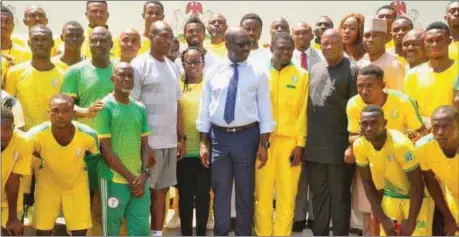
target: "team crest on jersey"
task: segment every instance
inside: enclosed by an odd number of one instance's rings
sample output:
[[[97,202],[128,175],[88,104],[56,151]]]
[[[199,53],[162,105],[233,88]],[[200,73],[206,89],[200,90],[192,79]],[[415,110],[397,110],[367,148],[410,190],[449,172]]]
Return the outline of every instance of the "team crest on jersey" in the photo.
[[[393,111],[392,109],[391,116],[393,119],[397,119],[399,117],[399,113],[394,109]]]
[[[108,206],[111,208],[117,208],[119,205],[119,199],[115,197],[110,197],[108,200]]]
[[[299,78],[295,75],[291,77],[291,81],[294,83],[297,83],[298,79]]]
[[[409,152],[405,153],[405,161],[408,162],[412,161],[413,159],[413,155],[411,151],[407,151]]]
[[[55,88],[57,88],[59,83],[59,81],[56,77],[56,79],[52,80],[52,86]]]
[[[76,152],[76,156],[80,156],[82,148],[81,150],[81,148],[77,148]]]

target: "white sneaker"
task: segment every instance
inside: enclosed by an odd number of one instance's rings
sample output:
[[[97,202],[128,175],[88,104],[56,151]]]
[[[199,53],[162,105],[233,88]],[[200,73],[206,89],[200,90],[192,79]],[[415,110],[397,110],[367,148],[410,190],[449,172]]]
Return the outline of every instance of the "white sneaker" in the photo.
[[[214,222],[214,217],[213,215],[209,215],[207,224],[206,229],[209,230],[213,230],[214,228],[215,223]]]
[[[174,214],[172,218],[170,220],[166,225],[167,228],[170,229],[176,229],[180,227],[181,225],[180,220],[180,216],[179,218],[178,212],[174,212]]]

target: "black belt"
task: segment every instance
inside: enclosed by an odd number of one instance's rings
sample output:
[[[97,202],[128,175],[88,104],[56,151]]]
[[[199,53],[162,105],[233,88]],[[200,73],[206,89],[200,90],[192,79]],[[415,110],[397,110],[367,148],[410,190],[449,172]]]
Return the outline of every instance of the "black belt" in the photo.
[[[219,130],[224,131],[230,133],[235,133],[243,131],[253,127],[258,126],[258,122],[254,122],[247,125],[235,127],[221,127],[214,124],[212,124],[213,127]]]

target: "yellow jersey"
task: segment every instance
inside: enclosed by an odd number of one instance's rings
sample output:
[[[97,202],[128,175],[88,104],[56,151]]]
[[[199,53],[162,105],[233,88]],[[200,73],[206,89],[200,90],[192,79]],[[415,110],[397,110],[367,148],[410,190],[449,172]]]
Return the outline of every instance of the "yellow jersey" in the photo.
[[[32,151],[32,147],[27,137],[27,135],[19,130],[15,130],[12,137],[10,142],[4,151],[1,152],[2,184],[2,200],[1,207],[8,207],[7,197],[5,191],[5,186],[11,173],[22,175],[31,175]],[[22,210],[23,192],[23,188],[20,184],[20,191],[18,197],[18,210]]]
[[[394,50],[395,46],[394,40],[392,39],[388,42],[387,42],[385,46],[387,52],[388,51]]]
[[[429,134],[418,141],[416,144],[415,156],[418,158],[421,170],[426,171],[430,170],[434,173],[436,178],[440,181],[442,187],[446,187],[453,195],[456,199],[459,199],[459,153],[454,158],[450,158],[446,157],[439,145],[432,134]]]
[[[28,132],[33,145],[34,154],[39,154],[40,164],[37,183],[44,183],[49,187],[61,192],[71,191],[79,183],[84,182],[88,183],[88,173],[85,161],[86,152],[96,155],[99,154],[99,143],[96,132],[88,126],[75,121],[72,122],[75,132],[72,140],[68,145],[64,146],[60,145],[56,140],[51,130],[52,126],[49,121],[34,127]]]
[[[411,140],[402,133],[396,130],[387,129],[387,139],[383,147],[380,151],[375,150],[372,144],[362,136],[357,139],[353,145],[353,149],[356,160],[356,164],[361,167],[370,167],[372,178],[376,188],[379,190],[384,189],[384,193],[388,196],[396,197],[407,197],[410,190],[410,185],[406,173],[417,168],[419,164],[413,153],[414,149],[414,145]]]
[[[452,41],[450,45],[449,46],[449,58],[454,60],[457,61],[459,60],[459,41]]]
[[[396,55],[397,60],[401,63],[399,64],[402,64],[405,68],[408,63],[404,57],[399,55]]]
[[[6,50],[2,50],[2,55],[5,55],[11,57],[13,60],[14,65],[15,65],[28,61],[32,59],[32,54],[29,49],[21,46],[13,42],[12,46],[11,48]]]
[[[182,110],[182,117],[184,134],[187,136],[186,147],[186,152],[185,157],[190,157],[194,158],[199,157],[199,142],[200,144],[199,132],[196,128],[196,120],[198,116],[199,111],[200,97],[202,89],[204,79],[200,83],[194,84],[188,84],[188,85],[185,91],[184,88],[185,86],[182,79],[180,79],[180,87],[183,93],[183,94],[179,101],[180,106]]]
[[[55,95],[60,93],[61,88],[63,81],[63,71],[56,67],[49,71],[38,71],[28,62],[10,68],[7,74],[5,82],[5,91],[18,99],[21,103],[23,110],[25,122],[25,132],[32,127],[44,122],[48,120],[48,114],[47,112],[49,100]]]
[[[312,48],[318,50],[320,52],[321,52],[321,48],[320,43],[316,43],[315,40],[312,44]]]
[[[382,107],[387,124],[387,128],[397,130],[404,133],[408,130],[414,131],[420,128],[424,125],[422,119],[414,102],[407,96],[395,90],[385,89],[387,95],[387,99],[385,103]],[[361,95],[356,95],[348,101],[346,110],[348,121],[348,132],[358,134],[360,129],[359,123],[361,118],[361,112],[365,106],[367,106],[360,96]]]
[[[452,105],[453,97],[453,92],[456,81],[457,80],[459,71],[457,61],[456,61],[447,69],[440,73],[434,72],[428,63],[423,64],[411,69],[405,78],[404,88],[404,92],[416,102],[418,106],[420,114],[425,117],[430,117],[436,108],[442,105]]]
[[[2,69],[1,74],[1,79],[2,87],[3,89],[4,81],[4,80],[6,76],[7,72],[9,68],[13,63],[14,62],[12,62],[8,59],[2,55],[1,60],[2,66],[1,71]]]
[[[292,63],[278,71],[271,66],[269,80],[273,118],[276,122],[277,126],[271,135],[276,136],[282,136],[296,138],[298,146],[304,147],[306,142],[306,136],[307,122],[306,111],[308,94],[309,78],[309,73],[305,70]]]
[[[212,52],[221,58],[225,58],[227,54],[227,49],[225,43],[226,42],[224,42],[217,44],[213,44],[209,41],[206,41],[204,45],[204,47],[208,50]]]

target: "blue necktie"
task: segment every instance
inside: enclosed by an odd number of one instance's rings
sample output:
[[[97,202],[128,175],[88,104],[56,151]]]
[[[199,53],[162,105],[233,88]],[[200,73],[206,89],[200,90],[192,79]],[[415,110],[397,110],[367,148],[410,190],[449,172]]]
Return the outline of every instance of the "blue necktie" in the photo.
[[[234,120],[235,108],[237,91],[239,75],[238,74],[238,64],[233,64],[230,66],[234,67],[234,73],[232,78],[229,83],[224,113],[224,119],[227,123],[227,124],[231,123]]]

